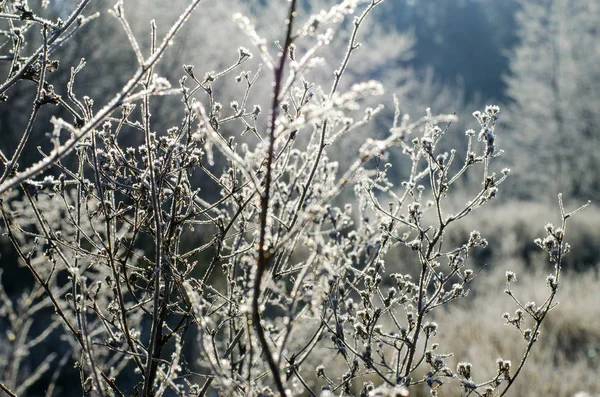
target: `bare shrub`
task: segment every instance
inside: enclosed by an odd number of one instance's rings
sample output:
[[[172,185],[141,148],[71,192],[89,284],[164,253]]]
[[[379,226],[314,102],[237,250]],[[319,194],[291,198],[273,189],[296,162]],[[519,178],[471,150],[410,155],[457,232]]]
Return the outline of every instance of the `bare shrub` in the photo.
[[[495,128],[500,108],[491,105],[473,114],[478,132],[467,130],[465,156],[439,149],[454,116],[427,114],[413,121],[396,104],[394,121],[386,137],[368,138],[343,171],[329,147],[353,134],[363,133],[383,107],[363,107],[364,102],[383,94],[383,86],[375,81],[341,84],[348,66],[359,47],[360,29],[368,15],[383,0],[345,1],[303,21],[297,21],[296,0],[289,2],[284,40],[276,44],[276,56],[246,16],[233,17],[256,47],[232,50],[230,66],[215,72],[186,64],[177,88],[156,73],[156,66],[200,0],[193,0],[161,41],[152,22],[149,55],[143,53],[119,1],[112,11],[126,33],[138,64],[133,76],[106,105],[97,110],[91,97],[77,95],[77,75],[86,63],[74,68],[63,98],[49,83],[54,42],[70,36],[69,23],[47,23],[20,2],[7,2],[4,18],[42,29],[41,46],[29,57],[21,55],[20,37],[13,39],[14,66],[0,89],[1,95],[22,78],[35,82],[36,92],[29,123],[12,155],[1,154],[0,207],[7,236],[37,283],[21,312],[33,317],[38,306],[53,308],[48,329],[60,329],[66,337],[83,392],[101,396],[222,395],[405,395],[417,387],[426,386],[434,396],[449,383],[458,385],[465,395],[505,395],[522,371],[548,313],[553,309],[561,275],[562,258],[570,248],[564,239],[567,219],[578,210],[566,213],[559,196],[561,226],[547,225],[545,236],[537,241],[554,265],[543,300],[524,304],[512,287],[517,275],[506,272],[506,292],[516,309],[504,315],[504,322],[517,329],[522,356],[516,361],[491,358],[497,371],[481,380],[470,362],[448,367],[449,350],[435,341],[445,330],[433,321],[433,313],[468,295],[470,284],[479,276],[468,261],[472,251],[488,245],[486,239],[474,229],[464,241],[448,246],[443,239],[460,219],[471,217],[496,196],[509,171],[496,165],[500,156]],[[53,103],[74,118],[52,117],[51,149],[40,161],[25,169],[17,165],[40,110]],[[315,84],[310,77],[340,24],[353,13],[346,50],[328,86]],[[182,103],[181,122],[166,131],[154,131],[150,105],[163,95],[178,95]],[[31,336],[18,320],[9,297],[3,296],[3,314],[22,339],[10,346],[18,357],[53,332]],[[456,211],[447,211],[445,203],[465,174],[477,175],[477,192]],[[396,146],[410,165],[407,178],[396,188],[388,176],[392,163],[388,153]],[[258,75],[272,73],[272,98],[267,110],[252,101]],[[241,86],[238,100],[219,103],[219,83],[231,78]],[[410,250],[410,274],[393,272],[395,251]],[[0,384],[5,393],[14,397],[24,382],[16,370]],[[130,133],[144,137],[141,146],[127,147],[119,141]],[[48,371],[62,358],[51,356],[29,376]],[[248,72],[242,68],[253,55],[261,58],[262,66]],[[88,1],[83,1],[68,21],[76,21]],[[352,189],[355,199],[341,194]]]

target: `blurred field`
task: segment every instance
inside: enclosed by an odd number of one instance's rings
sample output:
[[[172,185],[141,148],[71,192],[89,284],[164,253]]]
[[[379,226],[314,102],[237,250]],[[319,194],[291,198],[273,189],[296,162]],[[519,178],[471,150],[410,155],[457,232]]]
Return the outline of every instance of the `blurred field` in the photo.
[[[598,314],[598,303],[600,299],[598,288],[599,279],[597,270],[590,270],[579,274],[567,273],[561,282],[561,291],[558,296],[559,304],[550,314],[542,328],[539,345],[535,346],[528,362],[510,394],[514,396],[573,396],[577,392],[600,393],[600,365],[597,358],[600,353],[600,318]],[[514,366],[519,362],[525,342],[515,329],[503,324],[502,313],[515,307],[509,297],[501,295],[506,283],[504,273],[499,268],[482,277],[487,279],[474,290],[477,299],[439,314],[437,320],[443,332],[437,336],[443,351],[452,351],[456,355],[448,362],[455,364],[461,361],[473,362],[476,380],[492,377],[496,370],[495,356],[510,359]],[[519,274],[515,292],[526,301],[532,300],[540,302],[547,291],[545,284],[546,273],[538,270],[528,271],[517,263],[506,261]]]

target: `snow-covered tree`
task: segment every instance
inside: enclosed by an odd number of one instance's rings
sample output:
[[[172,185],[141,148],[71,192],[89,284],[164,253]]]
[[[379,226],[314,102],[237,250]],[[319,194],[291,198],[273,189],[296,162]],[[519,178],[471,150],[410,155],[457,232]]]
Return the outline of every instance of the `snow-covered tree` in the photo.
[[[526,180],[518,194],[539,194],[542,186],[571,195],[590,197],[600,190],[600,177],[594,168],[598,163],[598,149],[600,142],[600,115],[598,104],[600,96],[600,32],[598,22],[600,18],[600,4],[595,0],[545,0],[541,1],[522,1],[522,8],[518,16],[520,43],[515,49],[511,63],[512,74],[508,77],[509,95],[514,101],[509,111],[513,140],[518,149],[512,151],[515,162],[520,165],[519,182]]]

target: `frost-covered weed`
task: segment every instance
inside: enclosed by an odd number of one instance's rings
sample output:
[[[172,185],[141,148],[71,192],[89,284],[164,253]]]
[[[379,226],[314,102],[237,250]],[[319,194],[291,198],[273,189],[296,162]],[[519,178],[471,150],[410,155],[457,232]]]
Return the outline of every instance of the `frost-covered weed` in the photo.
[[[365,99],[384,94],[384,87],[376,81],[358,82],[345,91],[340,83],[358,47],[362,22],[382,0],[342,2],[299,23],[295,0],[290,1],[285,37],[275,48],[261,38],[248,18],[237,14],[234,18],[257,47],[257,54],[243,47],[222,54],[232,59],[230,67],[219,71],[201,70],[201,66],[185,65],[177,89],[156,73],[155,66],[199,1],[194,0],[162,41],[156,37],[156,26],[151,23],[151,52],[144,54],[130,28],[121,1],[111,10],[126,32],[139,65],[133,77],[105,107],[95,110],[93,98],[76,96],[76,76],[86,64],[74,68],[63,99],[50,84],[54,36],[68,38],[67,22],[52,24],[40,19],[22,3],[8,2],[6,7],[28,27],[42,28],[43,44],[30,58],[18,60],[0,89],[3,95],[17,80],[30,79],[38,86],[30,122],[13,155],[1,154],[0,204],[6,232],[22,262],[37,281],[24,310],[30,317],[42,307],[53,307],[49,328],[60,328],[71,344],[68,354],[79,373],[82,390],[101,396],[219,395],[346,395],[377,396],[408,395],[415,385],[427,384],[433,396],[448,383],[460,384],[465,395],[505,395],[517,377],[540,334],[540,326],[552,307],[559,285],[562,258],[569,248],[564,239],[568,214],[560,203],[562,227],[546,226],[546,237],[538,241],[556,267],[546,281],[549,291],[545,302],[522,303],[511,288],[518,276],[507,271],[505,293],[514,300],[516,311],[504,314],[504,322],[522,334],[523,358],[517,362],[497,358],[497,374],[490,379],[478,379],[473,363],[461,362],[453,369],[445,363],[452,354],[436,342],[436,335],[445,331],[430,319],[433,312],[466,297],[478,274],[469,260],[470,252],[487,246],[487,240],[476,230],[458,246],[444,245],[444,237],[454,224],[494,200],[510,171],[502,168],[495,129],[500,110],[494,105],[473,113],[479,133],[467,131],[465,156],[438,148],[455,116],[426,114],[414,120],[401,113],[398,102],[389,134],[367,138],[345,170],[327,149],[351,134],[364,133],[383,107],[361,107]],[[30,168],[20,169],[17,165],[41,106],[58,105],[71,114],[74,121],[52,117],[52,150]],[[318,52],[325,51],[340,23],[352,18],[347,50],[327,87],[310,81]],[[159,95],[180,95],[182,106],[180,124],[165,131],[154,131],[150,108]],[[479,173],[480,189],[458,212],[444,211],[444,202],[467,172]],[[3,314],[21,337],[10,340],[12,352],[2,354],[18,356],[50,334],[32,337],[15,321],[11,298],[2,294]],[[273,74],[273,94],[268,112],[253,102],[253,89],[263,73]],[[407,178],[396,187],[389,174],[394,164],[388,153],[397,146],[411,165]],[[233,78],[241,87],[239,98],[226,104],[219,102],[219,82]],[[414,275],[394,272],[394,251],[410,250]],[[23,380],[15,371],[0,386],[10,396],[16,395]],[[127,147],[119,142],[126,133],[143,136],[140,146]],[[262,58],[262,66],[254,70],[242,69],[254,55]],[[20,55],[18,32],[14,33],[13,52]],[[79,21],[85,0],[71,18]],[[354,199],[338,205],[349,197],[342,192],[354,192]],[[42,364],[33,374],[52,370]],[[212,185],[217,194],[206,193]]]

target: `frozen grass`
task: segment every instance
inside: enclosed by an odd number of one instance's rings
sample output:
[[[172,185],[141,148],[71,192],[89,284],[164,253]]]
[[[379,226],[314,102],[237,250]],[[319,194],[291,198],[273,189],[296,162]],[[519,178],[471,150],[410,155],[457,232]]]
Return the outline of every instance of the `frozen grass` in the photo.
[[[591,269],[579,274],[571,273],[563,277],[558,297],[559,305],[553,309],[542,330],[540,342],[544,347],[533,351],[521,377],[511,393],[516,396],[572,396],[579,391],[585,391],[593,394],[600,393],[600,382],[597,376],[600,371],[598,357],[600,353],[600,317],[598,313],[598,302],[600,302],[599,279],[597,270]],[[439,335],[439,343],[455,354],[452,360],[456,365],[460,360],[480,363],[472,369],[476,374],[496,372],[496,364],[492,357],[503,357],[516,361],[521,357],[522,341],[518,332],[503,323],[502,313],[511,310],[508,300],[499,298],[499,293],[505,289],[505,273],[498,269],[492,271],[488,280],[479,284],[475,290],[475,298],[465,304],[452,307],[435,318],[447,332]],[[514,285],[514,292],[526,301],[539,301],[545,298],[545,273],[524,269],[522,265],[515,263],[514,267],[519,281]],[[456,389],[454,393],[444,395],[460,395]]]

